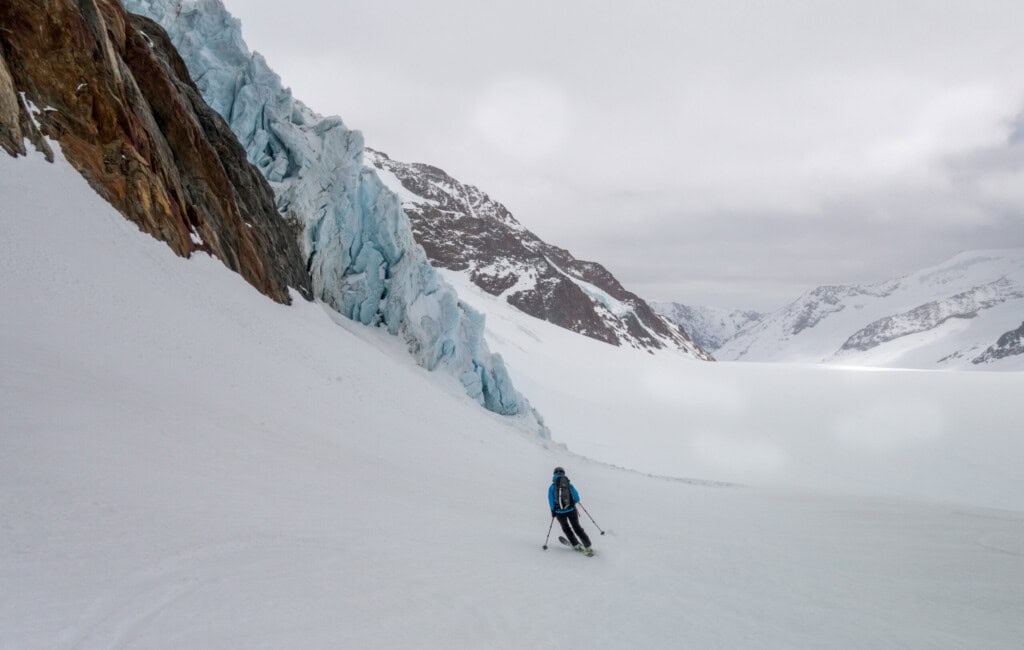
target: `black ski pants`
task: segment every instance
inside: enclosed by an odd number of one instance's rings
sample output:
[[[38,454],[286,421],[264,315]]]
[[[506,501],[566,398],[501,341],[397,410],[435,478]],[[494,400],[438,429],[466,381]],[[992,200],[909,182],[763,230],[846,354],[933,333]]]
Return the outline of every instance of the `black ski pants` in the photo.
[[[555,514],[566,537],[573,546],[577,545],[581,541],[584,547],[590,547],[591,543],[590,539],[582,527],[580,523],[577,510],[572,511],[564,514]]]

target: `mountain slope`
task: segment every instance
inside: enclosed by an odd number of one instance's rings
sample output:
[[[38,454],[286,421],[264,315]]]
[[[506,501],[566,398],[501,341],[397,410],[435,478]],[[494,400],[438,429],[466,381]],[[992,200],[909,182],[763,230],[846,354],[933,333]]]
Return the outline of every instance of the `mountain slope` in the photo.
[[[467,273],[472,282],[492,295],[500,296],[527,314],[612,345],[627,345],[642,349],[677,349],[700,360],[711,358],[686,333],[657,315],[644,300],[626,290],[610,272],[598,263],[578,260],[566,250],[547,244],[520,224],[504,206],[474,186],[461,183],[433,165],[401,163],[378,151],[367,148],[365,162],[377,170],[386,185],[401,198],[403,208],[411,221],[416,238],[436,267]]]
[[[1021,513],[897,500],[796,495],[659,480],[576,458],[476,405],[453,378],[416,367],[399,340],[346,320],[317,304],[299,300],[287,308],[266,299],[205,254],[184,262],[111,210],[63,160],[58,149],[56,164],[0,156],[0,453],[0,647],[27,650],[58,648],[354,648],[407,649],[562,647],[736,648],[755,642],[759,648],[1016,647],[1024,633]],[[540,550],[549,521],[545,496],[553,466],[565,466],[604,536],[585,518],[599,554],[587,559],[559,548]],[[1003,473],[1000,458],[1013,468],[1021,455],[996,451],[976,469],[1009,495],[1021,495],[1019,470]],[[528,320],[587,347],[643,359],[652,355],[597,343],[534,319]],[[667,367],[729,374],[751,365],[674,363]],[[998,380],[1006,374],[960,374],[960,379]],[[752,408],[747,423],[753,428],[764,414]],[[603,409],[605,395],[594,395],[590,410]]]
[[[964,252],[943,263],[894,280],[868,285],[846,285],[819,287],[735,336],[715,353],[722,360],[839,362],[843,363],[918,368],[981,368],[1001,370],[1024,369],[1024,358],[1009,348],[1000,356],[985,353],[1001,336],[1016,328],[1024,311],[1024,249]]]
[[[693,306],[672,302],[650,302],[651,307],[658,313],[689,333],[700,346],[712,353],[740,331],[760,321],[766,314],[750,310],[726,309],[704,306]]]
[[[322,117],[293,97],[264,59],[246,47],[238,20],[230,15],[219,0],[124,0],[125,7],[158,22],[168,33],[206,102],[226,120],[251,162],[270,183],[281,217],[301,231],[302,253],[315,296],[345,316],[367,325],[380,325],[403,340],[418,363],[429,370],[441,369],[460,380],[470,395],[491,411],[532,419],[540,435],[548,435],[539,416],[512,384],[501,358],[490,353],[483,339],[483,318],[460,302],[456,293],[434,271],[414,236],[398,201],[362,163],[363,145],[361,133],[349,129],[339,117]]]

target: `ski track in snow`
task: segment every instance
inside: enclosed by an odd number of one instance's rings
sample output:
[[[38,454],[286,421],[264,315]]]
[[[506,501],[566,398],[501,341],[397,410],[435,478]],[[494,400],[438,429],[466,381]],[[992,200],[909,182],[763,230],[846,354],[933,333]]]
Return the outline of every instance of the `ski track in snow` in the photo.
[[[216,610],[216,602],[244,586],[250,600],[257,594],[272,599],[276,590],[274,570],[267,570],[284,559],[292,576],[298,575],[313,583],[323,567],[335,566],[345,546],[320,540],[282,537],[278,539],[249,540],[204,546],[174,557],[165,558],[131,572],[92,604],[78,625],[79,637],[69,644],[73,648],[109,648],[132,647],[132,643],[145,639],[147,630],[156,626],[160,616],[172,616],[174,607],[189,609],[198,601]]]

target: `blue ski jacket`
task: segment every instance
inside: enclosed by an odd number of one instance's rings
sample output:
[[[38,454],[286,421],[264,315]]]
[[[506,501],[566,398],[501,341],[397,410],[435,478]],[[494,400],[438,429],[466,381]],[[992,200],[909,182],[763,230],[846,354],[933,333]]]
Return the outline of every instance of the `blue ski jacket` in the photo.
[[[566,514],[575,511],[575,505],[567,509],[556,509],[556,503],[555,482],[559,478],[566,475],[562,473],[553,474],[551,486],[549,486],[548,495],[550,510],[556,514]],[[579,495],[575,487],[570,484],[570,488],[573,498],[574,505],[580,501]]]

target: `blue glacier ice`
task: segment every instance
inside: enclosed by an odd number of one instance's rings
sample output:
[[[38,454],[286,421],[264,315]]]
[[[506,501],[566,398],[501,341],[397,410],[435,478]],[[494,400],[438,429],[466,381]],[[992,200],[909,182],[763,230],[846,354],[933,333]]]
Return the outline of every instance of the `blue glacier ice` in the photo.
[[[468,394],[492,412],[522,417],[544,437],[549,435],[540,416],[515,389],[501,357],[490,352],[484,340],[484,316],[459,301],[456,291],[435,272],[422,248],[415,242],[410,223],[398,199],[363,162],[364,143],[360,132],[349,129],[339,117],[321,117],[295,98],[260,54],[250,52],[242,37],[240,21],[229,14],[220,0],[122,0],[126,10],[152,18],[167,31],[207,103],[227,121],[253,163],[273,187],[279,213],[301,231],[301,242],[317,297],[345,316],[364,324],[384,326],[393,335],[402,337],[418,364],[430,370],[442,369],[458,377]]]

